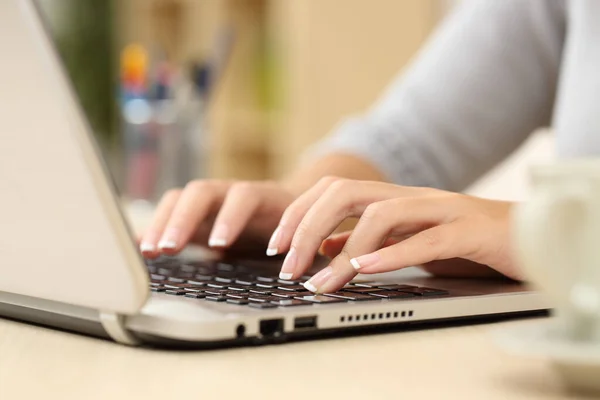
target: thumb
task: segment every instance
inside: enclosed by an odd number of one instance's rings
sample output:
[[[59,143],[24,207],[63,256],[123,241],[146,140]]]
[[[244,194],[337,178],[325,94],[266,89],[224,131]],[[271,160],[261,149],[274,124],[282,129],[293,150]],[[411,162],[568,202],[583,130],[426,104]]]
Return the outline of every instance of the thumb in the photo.
[[[348,239],[352,233],[352,231],[347,231],[335,234],[334,234],[325,239],[322,243],[318,251],[320,255],[325,256],[332,259],[338,256],[341,252],[346,244]],[[384,242],[381,247],[387,247],[395,244],[401,241],[403,239],[399,238],[389,237]]]
[[[341,252],[352,232],[353,231],[346,231],[339,233],[333,234],[323,241],[318,251],[320,255],[322,255],[330,258],[334,258]]]

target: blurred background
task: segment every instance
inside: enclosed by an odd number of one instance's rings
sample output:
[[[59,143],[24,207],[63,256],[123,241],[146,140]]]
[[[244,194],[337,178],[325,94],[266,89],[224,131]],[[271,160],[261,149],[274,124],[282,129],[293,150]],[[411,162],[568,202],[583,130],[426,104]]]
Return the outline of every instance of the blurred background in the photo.
[[[306,148],[331,131],[344,115],[362,113],[412,58],[434,28],[459,1],[449,0],[76,0],[40,0],[42,9],[77,92],[119,187],[127,199],[155,201],[164,190],[197,178],[277,179],[290,171]],[[535,135],[511,158],[471,188],[469,192],[483,196],[516,200],[526,196],[527,185],[523,169],[532,162],[544,161],[552,156],[552,143],[547,133],[542,132]]]

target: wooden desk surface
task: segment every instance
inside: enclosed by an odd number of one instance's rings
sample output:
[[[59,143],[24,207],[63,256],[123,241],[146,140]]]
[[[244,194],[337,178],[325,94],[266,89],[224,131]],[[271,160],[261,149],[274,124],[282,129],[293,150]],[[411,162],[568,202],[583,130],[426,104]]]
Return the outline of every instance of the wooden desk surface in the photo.
[[[168,351],[126,347],[105,341],[0,319],[0,399],[112,399],[270,399],[345,398],[384,399],[561,399],[578,397],[566,394],[550,365],[543,360],[522,358],[506,354],[495,343],[491,331],[503,325],[536,322],[523,321],[449,328],[442,328],[267,346],[209,351]]]

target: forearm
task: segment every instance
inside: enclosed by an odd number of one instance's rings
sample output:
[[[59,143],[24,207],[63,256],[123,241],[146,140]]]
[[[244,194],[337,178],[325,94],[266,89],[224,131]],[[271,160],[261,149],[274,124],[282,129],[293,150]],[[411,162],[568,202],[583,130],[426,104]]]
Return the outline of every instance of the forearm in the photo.
[[[339,153],[333,153],[324,156],[312,162],[300,166],[287,177],[282,182],[284,186],[297,196],[305,191],[325,176],[334,176],[357,180],[382,181],[386,180],[383,174],[373,165],[360,157]]]

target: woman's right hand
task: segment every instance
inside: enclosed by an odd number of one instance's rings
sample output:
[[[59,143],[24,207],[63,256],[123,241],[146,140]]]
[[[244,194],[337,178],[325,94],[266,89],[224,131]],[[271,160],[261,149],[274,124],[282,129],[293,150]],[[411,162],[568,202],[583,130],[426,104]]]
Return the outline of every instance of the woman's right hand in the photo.
[[[175,255],[190,243],[204,245],[221,250],[254,251],[258,248],[266,249],[267,243],[287,206],[291,204],[295,197],[291,190],[276,182],[258,181],[252,182],[244,181],[199,180],[190,182],[184,189],[174,189],[165,193],[158,206],[152,222],[140,239],[140,249],[145,258],[155,258],[162,254]]]

